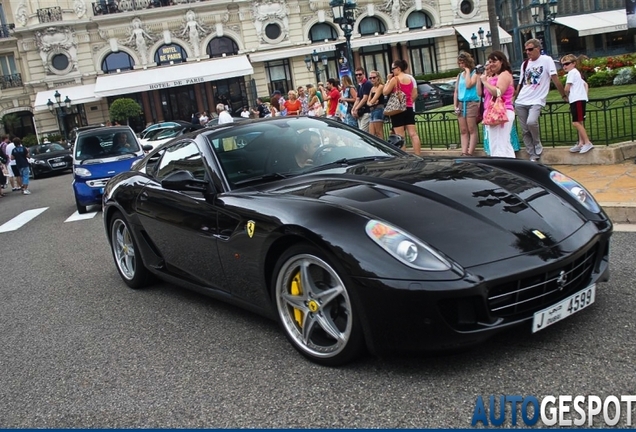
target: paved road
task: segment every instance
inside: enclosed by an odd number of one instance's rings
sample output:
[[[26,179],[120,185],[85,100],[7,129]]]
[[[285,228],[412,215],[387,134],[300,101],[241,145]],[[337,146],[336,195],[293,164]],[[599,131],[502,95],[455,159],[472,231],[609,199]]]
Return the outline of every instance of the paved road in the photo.
[[[636,327],[634,316],[636,297],[632,281],[636,268],[636,233],[616,233],[612,247],[612,281],[599,287],[596,305],[533,336],[522,330],[503,334],[482,347],[466,353],[436,357],[409,356],[379,359],[370,356],[342,369],[330,369],[307,363],[289,346],[276,323],[165,283],[140,292],[127,289],[115,271],[103,233],[101,213],[90,219],[64,223],[74,211],[69,175],[34,181],[32,196],[11,196],[0,200],[0,225],[27,209],[49,208],[20,229],[0,234],[4,267],[0,295],[0,427],[18,428],[117,427],[291,427],[295,428],[362,427],[385,428],[469,427],[477,396],[494,394],[547,395],[609,395],[636,394]]]

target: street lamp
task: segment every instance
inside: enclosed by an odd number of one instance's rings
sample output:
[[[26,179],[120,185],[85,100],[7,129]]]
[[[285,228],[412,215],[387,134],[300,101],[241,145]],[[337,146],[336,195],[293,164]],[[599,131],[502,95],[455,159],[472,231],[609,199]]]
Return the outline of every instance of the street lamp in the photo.
[[[70,110],[71,106],[71,100],[67,95],[62,103],[61,95],[57,89],[54,94],[55,103],[48,99],[47,106],[49,111],[53,113],[54,109],[58,122],[58,128],[61,134],[66,141],[68,141],[68,136],[64,119],[67,114],[67,110]]]
[[[555,21],[558,10],[558,0],[532,0],[530,6],[531,10],[531,14],[535,22],[536,23],[545,27],[545,46],[546,52],[551,51],[551,47],[550,24]]]
[[[316,77],[316,83],[320,82],[320,74],[325,71],[328,64],[328,58],[326,54],[322,54],[321,56],[314,50],[311,56],[306,56],[304,60],[308,70],[311,70],[313,64],[314,69]],[[322,63],[324,69],[320,69],[318,65],[319,63],[319,59]]]
[[[488,46],[490,46],[492,42],[492,35],[489,29],[486,35],[484,29],[479,26],[478,36],[474,33],[472,34],[471,39],[472,42],[471,47],[474,49],[478,49],[484,52]],[[478,63],[480,58],[477,58]],[[484,40],[484,33],[486,37]],[[484,60],[485,63],[485,57]]]
[[[346,52],[345,54],[350,70],[353,71],[354,67],[350,41],[353,29],[353,25],[355,22],[355,13],[357,9],[356,0],[331,0],[329,4],[332,9],[334,23],[338,24],[343,31],[346,39]]]

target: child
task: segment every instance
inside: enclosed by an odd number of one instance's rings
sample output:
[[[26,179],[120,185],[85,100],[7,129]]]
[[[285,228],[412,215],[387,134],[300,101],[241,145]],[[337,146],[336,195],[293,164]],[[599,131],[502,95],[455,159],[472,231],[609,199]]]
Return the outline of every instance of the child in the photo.
[[[588,99],[588,87],[586,82],[584,81],[576,67],[577,63],[577,57],[572,54],[568,54],[561,58],[562,69],[567,72],[566,84],[564,89],[569,101],[573,127],[577,130],[579,139],[577,144],[570,148],[570,152],[583,154],[591,150],[594,146],[590,141],[583,123],[586,116],[586,103]]]

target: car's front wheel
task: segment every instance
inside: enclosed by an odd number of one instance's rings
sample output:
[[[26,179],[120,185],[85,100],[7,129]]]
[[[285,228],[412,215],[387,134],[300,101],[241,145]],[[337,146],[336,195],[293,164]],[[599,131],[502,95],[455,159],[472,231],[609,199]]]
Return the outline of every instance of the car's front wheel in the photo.
[[[280,258],[275,269],[273,282],[275,301],[280,321],[287,337],[295,348],[304,356],[317,363],[329,366],[336,366],[351,361],[361,353],[364,344],[360,321],[356,315],[352,299],[346,284],[346,278],[340,275],[320,250],[308,244],[301,244],[288,249]]]
[[[79,214],[83,214],[87,213],[87,206],[82,206],[76,198],[76,207]]]
[[[109,224],[110,240],[111,248],[113,256],[118,272],[126,284],[133,289],[138,289],[147,286],[151,280],[151,274],[144,265],[141,256],[127,222],[121,213],[118,212],[112,216]]]

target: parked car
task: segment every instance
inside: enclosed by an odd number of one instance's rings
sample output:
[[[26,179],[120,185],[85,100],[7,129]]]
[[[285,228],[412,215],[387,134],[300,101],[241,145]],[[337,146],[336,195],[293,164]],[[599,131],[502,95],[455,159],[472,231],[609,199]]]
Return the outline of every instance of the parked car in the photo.
[[[76,139],[78,133],[81,132],[88,130],[104,127],[106,125],[102,124],[91,124],[93,125],[89,125],[78,127],[76,127],[71,130],[69,134],[69,139],[67,144],[71,150],[71,152],[74,146]]]
[[[421,112],[432,109],[438,108],[444,106],[440,95],[437,89],[436,89],[428,82],[420,82],[422,81],[418,82],[417,81],[418,95],[414,103],[414,108],[415,112]]]
[[[141,132],[139,134],[139,138],[143,140],[149,138],[149,134],[153,133],[152,134],[156,133],[156,130],[159,129],[175,127],[192,125],[192,123],[179,120],[171,121],[155,123],[148,126]]]
[[[40,145],[30,146],[29,151],[31,166],[31,173],[34,179],[44,174],[48,174],[56,172],[62,172],[68,170],[72,170],[73,166],[73,159],[71,151],[67,148],[59,143],[45,143]]]
[[[372,353],[456,349],[477,345],[496,333],[515,326],[536,332],[594,303],[598,282],[607,281],[612,222],[583,186],[548,166],[515,159],[491,158],[418,158],[382,140],[332,119],[293,116],[238,123],[231,127],[205,128],[158,147],[132,169],[109,180],[103,198],[103,220],[115,267],[130,288],[143,288],[158,277],[276,319],[293,347],[312,361],[332,366],[349,362],[368,348]]]
[[[430,85],[437,91],[441,99],[444,106],[454,104],[454,97],[455,87],[449,84],[445,83],[431,83]]]
[[[72,184],[78,213],[87,213],[87,206],[100,204],[104,188],[109,179],[121,172],[128,171],[135,162],[144,156],[144,151],[132,129],[127,126],[111,126],[82,131],[78,132],[73,152],[73,167],[74,175]],[[146,151],[152,148],[146,146]]]
[[[189,124],[184,126],[182,125],[177,126],[160,128],[150,132],[145,140],[141,140],[144,145],[148,145],[153,149],[166,142],[174,138],[182,135],[202,128],[202,126],[197,124]]]

